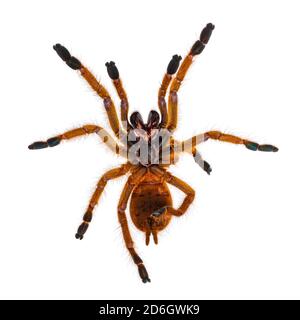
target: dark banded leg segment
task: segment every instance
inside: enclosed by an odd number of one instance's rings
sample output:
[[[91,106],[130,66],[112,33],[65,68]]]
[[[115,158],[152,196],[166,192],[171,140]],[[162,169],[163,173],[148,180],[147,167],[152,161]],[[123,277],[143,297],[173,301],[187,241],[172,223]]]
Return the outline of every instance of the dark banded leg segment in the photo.
[[[63,140],[69,140],[81,136],[88,134],[97,133],[100,138],[108,147],[111,151],[122,156],[126,158],[127,152],[123,145],[117,143],[107,131],[101,127],[94,125],[84,125],[83,127],[74,129],[57,136],[49,139],[46,141],[38,141],[28,146],[29,149],[34,150],[50,147],[53,147],[59,144]]]
[[[106,65],[108,74],[111,79],[119,97],[121,101],[120,107],[121,111],[121,121],[127,132],[132,128],[128,120],[128,116],[129,104],[126,92],[123,86],[123,84],[120,78],[118,69],[113,61],[111,61],[104,64]]]
[[[35,142],[28,146],[29,149],[32,150],[36,150],[51,147],[57,146],[61,141],[61,138],[59,137],[54,137],[44,141],[39,141]]]
[[[169,119],[167,127],[169,131],[173,131],[177,128],[178,106],[178,98],[177,93],[185,76],[193,61],[194,56],[199,55],[204,49],[209,40],[211,35],[214,28],[214,24],[208,23],[205,28],[201,32],[199,40],[196,41],[190,50],[189,54],[185,58],[182,62],[176,75],[171,84],[168,101],[168,111]]]
[[[162,128],[166,128],[168,121],[168,113],[165,98],[169,85],[172,79],[173,73],[174,75],[177,71],[182,57],[178,55],[174,55],[170,61],[168,65],[166,74],[165,74],[158,93],[158,105],[160,110],[161,116],[160,127]]]
[[[212,170],[210,164],[202,158],[201,154],[196,149],[193,149],[192,154],[195,162],[196,162],[209,176]]]
[[[111,127],[115,135],[118,137],[122,131],[116,111],[115,106],[108,92],[105,87],[101,84],[99,82],[95,77],[77,58],[73,57],[70,53],[65,47],[60,44],[55,44],[53,48],[59,56],[68,66],[74,70],[79,70],[83,78],[88,82],[91,87],[103,100],[104,105],[108,118]]]
[[[247,148],[250,150],[255,151],[275,152],[279,151],[277,147],[269,144],[261,144],[261,145],[255,142],[250,141],[233,135],[227,134],[225,134],[219,131],[209,131],[204,134],[205,140],[210,139],[208,138],[212,139],[231,143],[238,144],[243,144]]]
[[[43,149],[44,148],[57,146],[63,140],[67,140],[87,134],[96,133],[103,129],[101,127],[94,125],[85,125],[85,126],[68,131],[62,134],[55,137],[53,137],[45,141],[39,141],[35,142],[27,147],[31,150]]]
[[[65,47],[60,44],[57,44],[53,46],[53,48],[57,53],[62,60],[71,68],[74,70],[79,70],[82,66],[80,61],[76,58],[72,56],[71,55],[70,53]]]
[[[118,168],[113,169],[105,173],[101,178],[97,184],[96,188],[89,203],[87,210],[83,217],[83,221],[78,228],[77,232],[75,235],[76,239],[78,239],[82,240],[84,235],[88,228],[90,222],[91,222],[93,214],[93,211],[98,202],[101,195],[108,181],[119,177],[124,175],[130,170],[131,166],[130,164],[126,164]]]
[[[266,144],[260,145],[254,142],[249,141],[245,141],[244,144],[248,149],[254,151],[259,150],[257,151],[272,152],[277,152],[279,149],[276,147],[272,145]]]

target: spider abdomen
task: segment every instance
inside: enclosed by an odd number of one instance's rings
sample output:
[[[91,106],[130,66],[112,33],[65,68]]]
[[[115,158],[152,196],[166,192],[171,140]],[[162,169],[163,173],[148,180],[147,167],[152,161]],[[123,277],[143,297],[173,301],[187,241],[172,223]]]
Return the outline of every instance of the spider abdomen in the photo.
[[[154,224],[150,224],[149,219],[152,214],[165,207],[172,206],[172,198],[168,187],[166,183],[162,183],[157,181],[146,181],[138,185],[134,190],[131,197],[130,208],[130,212],[131,218],[136,227],[140,230],[144,232],[151,231],[159,231],[163,229],[167,226],[170,221],[172,216],[166,213],[161,214],[156,220]]]

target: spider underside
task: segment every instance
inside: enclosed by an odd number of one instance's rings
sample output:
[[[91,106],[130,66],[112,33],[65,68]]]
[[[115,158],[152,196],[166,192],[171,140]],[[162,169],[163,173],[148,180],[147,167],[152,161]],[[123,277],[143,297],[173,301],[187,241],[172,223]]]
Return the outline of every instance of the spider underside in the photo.
[[[194,57],[202,52],[209,40],[215,26],[209,22],[202,31],[198,40],[194,43],[186,57],[182,61],[180,56],[174,55],[169,63],[158,92],[158,105],[160,113],[152,110],[149,114],[147,122],[144,122],[139,112],[135,112],[128,117],[129,102],[117,69],[113,61],[106,63],[107,70],[120,99],[120,122],[113,102],[107,90],[99,83],[91,72],[76,58],[72,56],[66,48],[58,43],[53,47],[61,59],[71,68],[79,71],[81,75],[98,95],[102,98],[111,128],[114,133],[116,140],[103,128],[93,124],[89,124],[69,131],[44,141],[37,141],[30,145],[28,149],[39,149],[57,146],[63,140],[67,140],[88,134],[97,133],[105,144],[114,152],[125,158],[127,162],[119,167],[108,171],[99,180],[76,234],[76,239],[82,239],[92,219],[94,209],[108,181],[129,173],[129,177],[122,192],[118,205],[118,217],[126,247],[138,269],[141,278],[144,283],[151,281],[142,260],[136,252],[129,228],[125,212],[130,198],[130,213],[132,221],[138,229],[144,232],[147,246],[152,236],[155,243],[158,244],[158,232],[164,229],[168,224],[173,216],[181,216],[187,211],[195,196],[195,191],[186,183],[167,171],[168,167],[176,163],[180,153],[187,152],[191,154],[198,165],[210,175],[211,167],[201,156],[196,147],[200,143],[212,139],[237,144],[244,144],[249,150],[269,151],[274,152],[278,151],[277,147],[267,144],[261,145],[257,143],[218,131],[209,131],[191,138],[185,141],[179,141],[173,138],[173,133],[177,126],[178,102],[178,92],[186,74],[193,61]],[[166,184],[170,184],[181,190],[185,195],[183,202],[177,209],[173,207],[171,194]],[[168,91],[168,104],[165,100]]]

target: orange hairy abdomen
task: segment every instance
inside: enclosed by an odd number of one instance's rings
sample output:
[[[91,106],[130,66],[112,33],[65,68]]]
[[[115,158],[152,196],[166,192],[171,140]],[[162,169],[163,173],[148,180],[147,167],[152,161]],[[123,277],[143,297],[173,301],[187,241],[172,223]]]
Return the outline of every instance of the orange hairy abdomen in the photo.
[[[155,211],[163,207],[168,206],[172,206],[172,198],[169,190],[166,183],[145,181],[137,186],[134,190],[132,194],[130,205],[130,214],[133,222],[138,229],[145,232],[146,228],[147,218]],[[165,228],[168,224],[171,219],[171,215],[169,215],[164,217],[163,222],[157,229],[159,231]]]

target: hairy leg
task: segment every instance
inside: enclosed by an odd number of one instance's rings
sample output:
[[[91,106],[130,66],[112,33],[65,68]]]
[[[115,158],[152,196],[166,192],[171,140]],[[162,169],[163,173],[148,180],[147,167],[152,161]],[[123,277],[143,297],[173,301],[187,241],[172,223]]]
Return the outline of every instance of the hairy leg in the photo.
[[[208,42],[212,32],[214,28],[213,24],[209,23],[202,31],[200,35],[200,39],[196,41],[190,50],[188,54],[184,59],[180,66],[178,71],[175,77],[172,81],[168,101],[168,113],[169,119],[168,123],[167,128],[171,131],[175,130],[177,126],[178,108],[178,98],[177,93],[186,74],[193,61],[194,56],[198,55],[204,50],[205,46]]]
[[[205,160],[203,158],[199,151],[193,146],[189,148],[184,149],[183,146],[183,142],[173,139],[171,139],[170,144],[165,146],[161,149],[161,153],[160,162],[161,162],[163,167],[165,163],[166,165],[175,164],[178,160],[180,154],[184,151],[188,152],[192,155],[195,162],[196,163],[208,174],[210,174],[212,170],[210,164]]]
[[[169,207],[163,208],[162,209],[160,213],[162,214],[166,209],[168,213],[169,213],[175,216],[181,216],[186,212],[190,205],[193,201],[195,196],[195,191],[186,183],[180,179],[174,176],[168,172],[161,168],[157,166],[154,166],[150,168],[151,172],[152,172],[158,176],[161,177],[162,181],[164,181],[176,187],[186,194],[186,196],[182,203],[178,209],[174,209],[173,207]]]
[[[141,168],[130,176],[123,190],[119,201],[118,208],[118,216],[119,222],[121,226],[124,240],[127,248],[134,262],[138,268],[139,274],[143,282],[145,283],[150,281],[147,271],[144,265],[142,260],[137,253],[134,248],[134,244],[129,230],[128,223],[125,212],[127,207],[128,201],[131,194],[136,185],[140,182],[146,172],[146,168]]]
[[[84,66],[81,63],[77,58],[73,57],[65,47],[59,44],[52,46],[61,59],[66,62],[67,65],[74,70],[79,70],[82,76],[89,84],[92,88],[103,100],[104,106],[106,110],[111,127],[116,136],[119,137],[120,131],[122,130],[120,125],[116,111],[115,106],[108,92],[105,87],[100,84],[92,73]]]
[[[210,131],[203,134],[200,134],[189,139],[183,142],[182,141],[184,151],[190,151],[191,148],[209,139],[217,140],[225,142],[227,142],[235,144],[241,144],[245,145],[245,147],[253,151],[259,150],[260,151],[273,152],[277,152],[278,148],[272,145],[268,144],[259,144],[255,142],[232,135],[223,133],[219,131]]]
[[[90,222],[91,222],[93,214],[93,211],[98,202],[101,195],[108,181],[122,176],[126,174],[130,169],[132,166],[129,164],[125,164],[118,168],[113,169],[105,173],[98,182],[95,190],[91,198],[87,209],[83,217],[83,221],[79,227],[75,236],[78,239],[83,239],[83,237],[88,228]]]
[[[118,154],[125,155],[126,152],[123,149],[123,147],[118,145],[108,132],[104,129],[96,125],[83,125],[85,126],[68,131],[64,133],[48,139],[45,141],[39,141],[35,142],[28,146],[29,150],[34,150],[57,146],[63,140],[68,140],[88,134],[97,133],[100,137],[104,143],[106,143],[109,148],[114,152]]]
[[[160,110],[161,116],[160,128],[164,128],[167,126],[168,122],[168,113],[166,105],[165,97],[170,83],[172,79],[172,75],[175,74],[179,66],[180,60],[182,59],[181,56],[175,55],[174,55],[168,65],[166,74],[165,74],[158,93],[158,105]]]
[[[132,128],[128,120],[128,114],[129,104],[126,92],[123,86],[123,84],[120,78],[118,69],[113,61],[111,61],[104,64],[106,65],[108,74],[111,79],[119,97],[121,100],[121,105],[120,103],[121,109],[121,119],[123,126],[125,126],[127,132]]]

